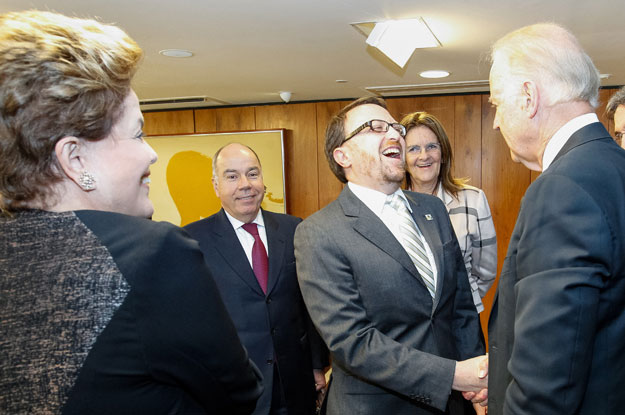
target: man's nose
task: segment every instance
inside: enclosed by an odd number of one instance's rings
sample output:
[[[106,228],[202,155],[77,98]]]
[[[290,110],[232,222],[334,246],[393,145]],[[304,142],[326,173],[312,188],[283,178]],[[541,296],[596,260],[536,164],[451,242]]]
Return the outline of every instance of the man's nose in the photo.
[[[248,176],[242,175],[239,180],[239,187],[241,188],[245,188],[250,186],[250,183],[247,177]]]

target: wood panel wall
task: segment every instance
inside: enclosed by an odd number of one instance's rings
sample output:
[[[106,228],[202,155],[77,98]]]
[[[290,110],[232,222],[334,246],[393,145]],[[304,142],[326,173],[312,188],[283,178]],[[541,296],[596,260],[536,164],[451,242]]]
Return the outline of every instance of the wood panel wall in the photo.
[[[324,151],[325,128],[330,117],[351,101],[329,101],[313,103],[300,103],[156,112],[145,113],[145,131],[148,136],[273,129],[286,128],[285,145],[286,192],[287,210],[290,214],[305,218],[334,200],[344,187],[329,169]],[[523,195],[530,184],[539,174],[511,161],[508,148],[499,132],[492,129],[494,111],[489,103],[487,94],[388,98],[387,104],[392,115],[399,121],[404,115],[416,111],[427,111],[436,116],[445,127],[453,147],[455,163],[454,176],[470,178],[470,184],[483,189],[489,201],[497,233],[498,243],[498,272],[500,271]],[[597,113],[610,132],[614,132],[613,122],[605,117],[604,108],[615,89],[602,89],[600,93],[600,104]],[[486,324],[495,292],[493,287],[484,299],[485,310],[481,315],[482,323],[486,334]]]

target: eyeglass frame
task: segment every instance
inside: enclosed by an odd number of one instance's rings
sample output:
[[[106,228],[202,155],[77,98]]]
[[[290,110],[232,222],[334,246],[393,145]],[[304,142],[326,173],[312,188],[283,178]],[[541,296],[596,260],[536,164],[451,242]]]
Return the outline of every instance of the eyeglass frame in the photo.
[[[406,137],[406,127],[399,123],[390,123],[384,120],[377,119],[373,119],[366,122],[358,127],[347,136],[341,143],[342,145],[349,140],[355,136],[363,130],[368,127],[374,132],[384,133],[388,132],[390,127],[393,127],[402,137]],[[373,121],[378,121],[386,124],[386,131],[377,131],[373,130],[372,125]]]
[[[432,143],[428,143],[424,146],[417,145],[407,146],[406,147],[406,153],[411,152],[413,148],[414,149],[416,153],[421,154],[422,151],[425,150],[426,154],[433,153],[431,152],[441,151],[442,153],[442,145],[438,142],[430,142]],[[420,150],[415,150],[418,148]]]

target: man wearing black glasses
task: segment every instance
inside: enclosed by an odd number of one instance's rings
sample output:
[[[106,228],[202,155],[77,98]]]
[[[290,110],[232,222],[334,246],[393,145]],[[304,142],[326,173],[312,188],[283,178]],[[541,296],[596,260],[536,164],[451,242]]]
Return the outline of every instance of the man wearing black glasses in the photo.
[[[309,313],[332,355],[333,373],[327,399],[327,414],[462,414],[462,396],[451,390],[481,392],[476,400],[484,397],[487,380],[483,341],[478,336],[479,321],[458,244],[445,207],[436,197],[400,190],[404,176],[405,129],[392,118],[383,100],[371,97],[352,102],[330,121],[326,134],[325,152],[331,168],[340,181],[347,184],[338,199],[300,224],[295,234],[295,250],[299,283]]]

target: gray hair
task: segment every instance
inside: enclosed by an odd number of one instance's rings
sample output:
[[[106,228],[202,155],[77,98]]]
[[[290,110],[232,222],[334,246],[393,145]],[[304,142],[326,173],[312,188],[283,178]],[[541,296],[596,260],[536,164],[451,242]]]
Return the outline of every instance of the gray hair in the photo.
[[[573,34],[563,27],[553,23],[540,23],[521,28],[506,35],[494,44],[491,51],[491,62],[502,61],[506,66],[507,74],[514,79],[528,78],[543,86],[548,105],[577,101],[586,101],[595,109],[598,105],[598,92],[600,84],[599,74],[591,59],[585,52]]]
[[[606,107],[606,113],[609,118],[613,118],[617,108],[621,105],[625,105],[625,87],[622,87],[611,97]]]

